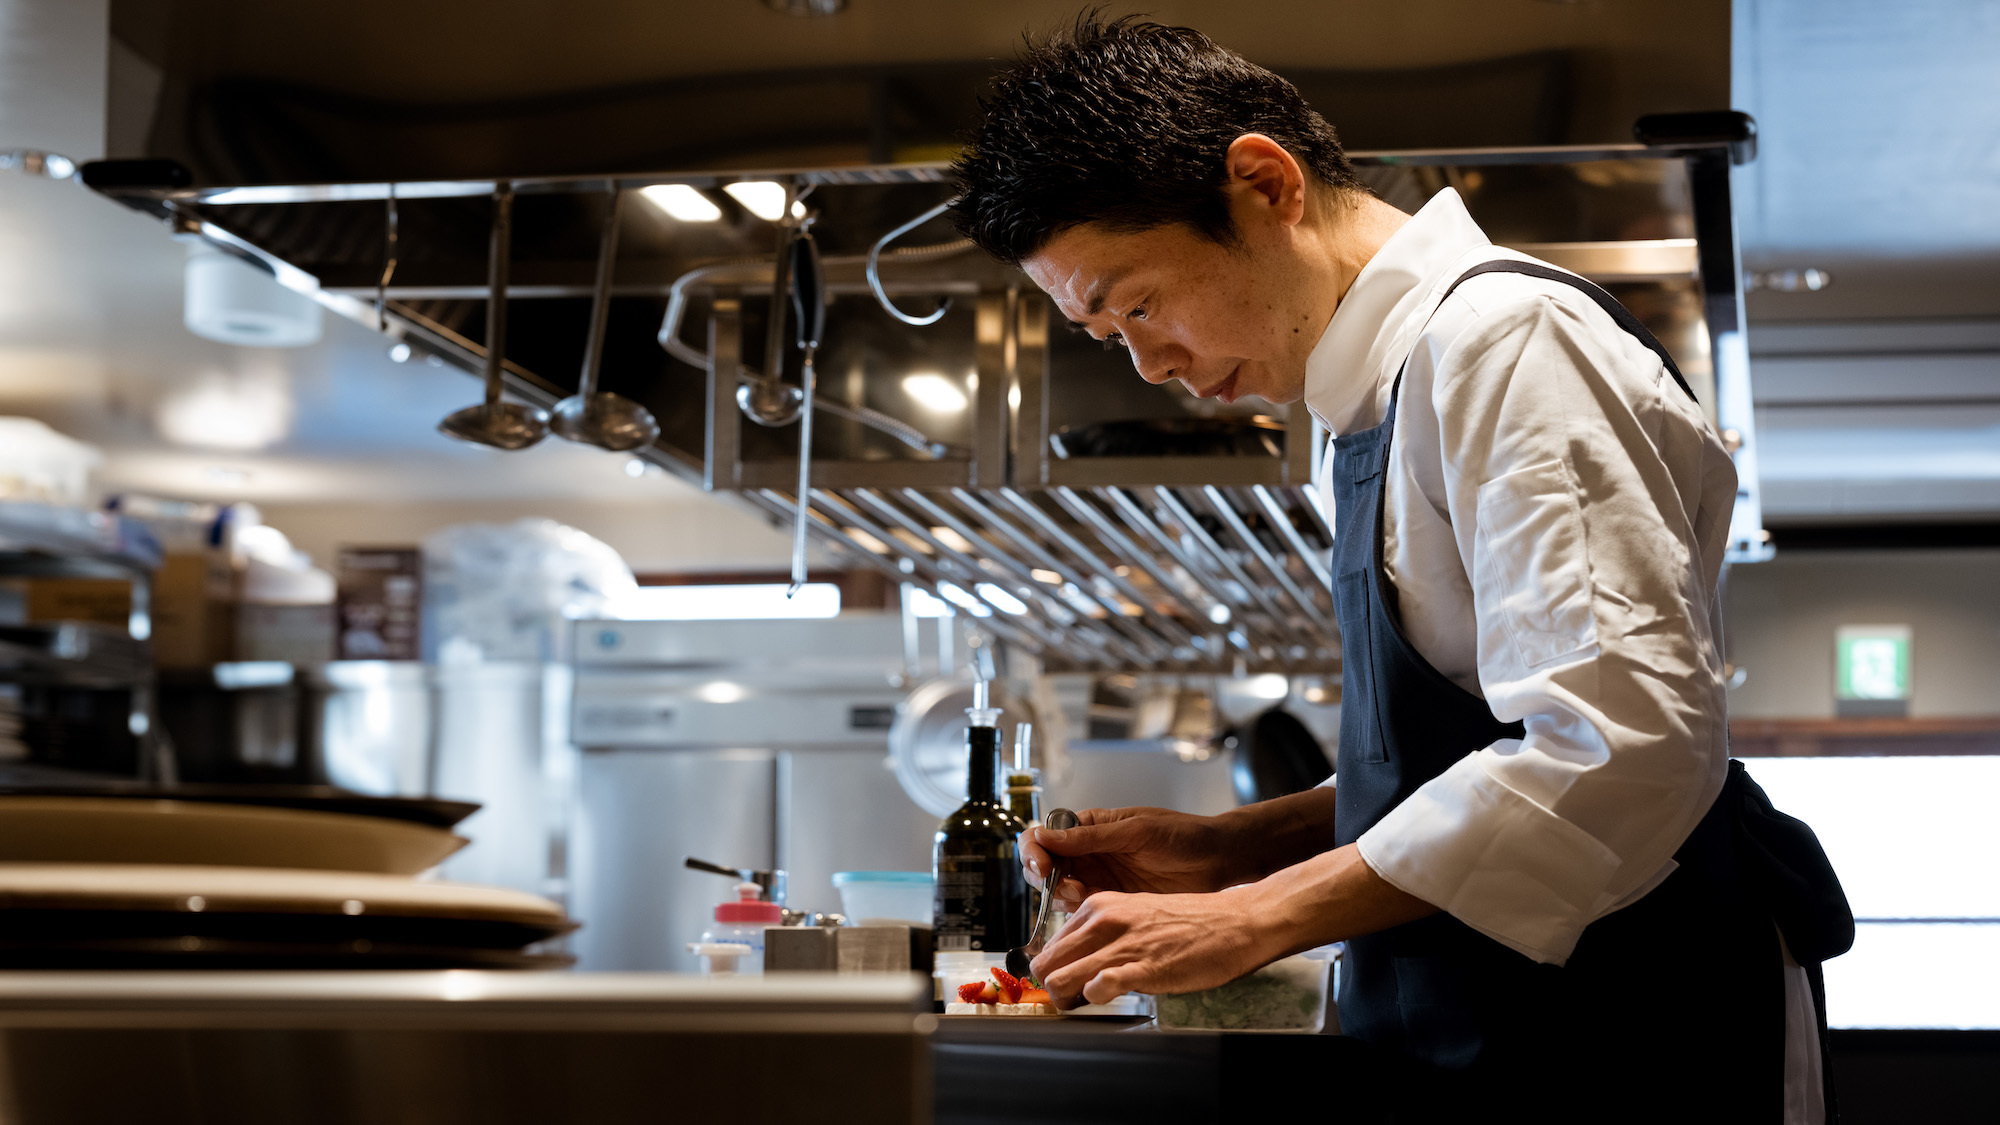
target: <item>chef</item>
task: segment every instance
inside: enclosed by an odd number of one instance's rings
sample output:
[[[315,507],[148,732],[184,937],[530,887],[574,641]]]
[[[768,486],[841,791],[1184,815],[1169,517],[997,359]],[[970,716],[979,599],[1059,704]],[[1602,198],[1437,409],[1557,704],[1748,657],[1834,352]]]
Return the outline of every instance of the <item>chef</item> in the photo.
[[[1377,199],[1356,177],[1331,128],[1287,82],[1188,29],[1090,17],[1036,45],[999,77],[959,165],[958,226],[992,255],[1022,267],[1076,329],[1128,351],[1141,377],[1210,398],[1303,402],[1335,437],[1319,487],[1335,520],[1334,575],[1345,672],[1337,774],[1320,788],[1207,818],[1147,807],[1083,811],[1078,829],[1027,832],[1022,854],[1038,883],[1053,853],[1075,861],[1059,896],[1081,905],[1033,968],[1066,1004],[1214,987],[1288,954],[1344,940],[1340,1024],[1413,1067],[1412,1112],[1512,1108],[1544,1120],[1821,1121],[1828,1117],[1818,963],[1851,941],[1852,919],[1809,830],[1776,812],[1728,756],[1717,585],[1737,480],[1729,457],[1665,349],[1607,294],[1579,278],[1491,244],[1450,189],[1410,216]]]

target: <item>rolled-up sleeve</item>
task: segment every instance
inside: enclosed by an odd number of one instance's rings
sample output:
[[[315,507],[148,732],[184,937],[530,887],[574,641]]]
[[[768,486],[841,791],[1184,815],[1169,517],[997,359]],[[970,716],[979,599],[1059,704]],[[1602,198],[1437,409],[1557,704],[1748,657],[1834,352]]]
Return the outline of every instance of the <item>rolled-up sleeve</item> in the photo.
[[[1523,722],[1526,736],[1497,742],[1454,763],[1358,838],[1361,855],[1385,879],[1538,961],[1562,963],[1587,924],[1648,891],[1673,870],[1673,856],[1719,789],[1726,769],[1726,733],[1715,582],[1714,519],[1726,519],[1735,478],[1707,422],[1654,356],[1578,293],[1573,301],[1543,293],[1480,310],[1438,357],[1431,389],[1443,466],[1442,498],[1471,591],[1479,688],[1498,720]]]

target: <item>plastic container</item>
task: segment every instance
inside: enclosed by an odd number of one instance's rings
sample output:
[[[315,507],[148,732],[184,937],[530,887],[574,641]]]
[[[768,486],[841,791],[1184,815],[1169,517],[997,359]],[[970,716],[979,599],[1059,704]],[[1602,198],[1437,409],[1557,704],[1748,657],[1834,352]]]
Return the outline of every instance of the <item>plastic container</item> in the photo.
[[[850,925],[861,925],[891,923],[930,926],[933,922],[933,876],[926,872],[878,871],[835,872],[831,881],[841,898],[843,912]]]
[[[699,945],[738,945],[747,947],[747,952],[741,955],[736,970],[746,974],[762,975],[765,947],[765,927],[782,925],[782,910],[776,903],[759,900],[762,889],[757,884],[745,882],[736,885],[739,900],[717,904],[715,911],[715,925],[702,935]]]
[[[934,961],[935,999],[947,1001],[956,1000],[959,986],[968,983],[994,980],[991,970],[995,968],[1006,969],[1006,953],[968,952],[937,952]]]
[[[1316,1034],[1324,1028],[1329,988],[1330,961],[1301,955],[1285,958],[1228,984],[1195,993],[1158,995],[1155,999],[1157,1024],[1163,1030],[1211,1030]]]

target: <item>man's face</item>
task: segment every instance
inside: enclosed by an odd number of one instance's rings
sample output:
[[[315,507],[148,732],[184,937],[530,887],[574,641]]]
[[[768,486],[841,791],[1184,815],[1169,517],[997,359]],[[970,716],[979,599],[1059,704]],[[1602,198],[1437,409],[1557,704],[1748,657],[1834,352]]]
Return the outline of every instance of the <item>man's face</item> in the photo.
[[[1229,402],[1250,394],[1280,405],[1298,401],[1303,392],[1305,363],[1325,323],[1322,315],[1315,326],[1308,293],[1285,250],[1287,245],[1246,230],[1242,246],[1222,246],[1181,224],[1134,233],[1108,231],[1095,223],[1063,230],[1021,266],[1070,321],[1095,338],[1126,347],[1141,377],[1154,385],[1178,379],[1196,396]]]

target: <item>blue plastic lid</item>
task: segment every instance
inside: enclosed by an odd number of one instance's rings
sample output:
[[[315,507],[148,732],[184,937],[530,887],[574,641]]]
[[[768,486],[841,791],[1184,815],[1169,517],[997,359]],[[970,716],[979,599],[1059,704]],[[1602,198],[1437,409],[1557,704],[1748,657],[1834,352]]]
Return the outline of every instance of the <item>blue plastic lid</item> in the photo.
[[[931,884],[934,880],[932,874],[927,872],[884,871],[852,871],[834,873],[831,882],[835,888],[855,883],[914,884]]]

